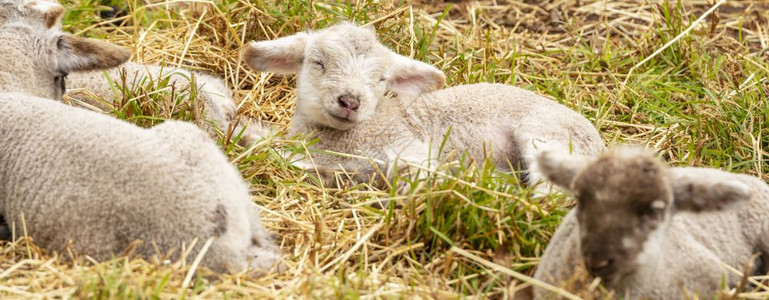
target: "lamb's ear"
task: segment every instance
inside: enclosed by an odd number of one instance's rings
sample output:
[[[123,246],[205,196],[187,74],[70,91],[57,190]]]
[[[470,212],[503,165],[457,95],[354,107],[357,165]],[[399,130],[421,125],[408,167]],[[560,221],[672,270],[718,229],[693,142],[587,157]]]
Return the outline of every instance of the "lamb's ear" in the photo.
[[[751,192],[748,186],[743,183],[736,180],[726,180],[709,177],[679,176],[672,179],[672,187],[674,199],[674,206],[676,210],[685,211],[692,211],[696,212],[727,209],[746,202],[751,198]]]
[[[310,34],[301,32],[294,35],[273,40],[263,41],[249,43],[241,52],[241,58],[249,67],[258,72],[271,72],[283,74],[291,74],[298,73],[303,62],[304,50]]]
[[[388,89],[396,93],[400,96],[414,97],[437,90],[443,87],[446,79],[444,73],[434,66],[391,52],[392,62],[389,74]]]
[[[572,190],[571,184],[576,176],[588,163],[587,158],[576,155],[570,155],[563,153],[559,153],[552,151],[542,151],[536,157],[538,170],[549,180],[553,183],[567,190]]]
[[[62,35],[57,42],[56,61],[56,66],[60,72],[65,73],[113,68],[118,66],[130,59],[131,53],[129,49],[98,40],[94,39],[78,37],[70,35]]]

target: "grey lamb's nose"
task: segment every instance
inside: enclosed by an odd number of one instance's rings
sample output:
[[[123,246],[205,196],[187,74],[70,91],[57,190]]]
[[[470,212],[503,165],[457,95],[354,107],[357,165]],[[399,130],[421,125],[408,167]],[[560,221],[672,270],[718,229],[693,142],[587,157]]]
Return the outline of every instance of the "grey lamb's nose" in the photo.
[[[586,266],[591,274],[596,275],[603,273],[603,271],[607,270],[611,267],[613,263],[613,259],[604,259],[600,260],[594,261],[589,261]]]
[[[360,102],[358,97],[350,94],[344,94],[338,97],[338,104],[342,107],[349,110],[355,111],[359,108],[360,104]]]

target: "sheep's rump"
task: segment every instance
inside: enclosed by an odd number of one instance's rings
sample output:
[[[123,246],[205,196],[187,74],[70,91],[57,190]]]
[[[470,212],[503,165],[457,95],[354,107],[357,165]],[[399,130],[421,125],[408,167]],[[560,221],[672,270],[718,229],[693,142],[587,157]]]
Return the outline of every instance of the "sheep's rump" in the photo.
[[[213,234],[204,221],[182,226],[178,224],[180,216],[196,216],[216,211],[216,201],[201,201],[196,199],[218,199],[207,190],[211,186],[194,173],[182,156],[180,143],[151,130],[143,129],[107,116],[64,105],[55,101],[18,94],[0,94],[0,212],[9,223],[20,229],[22,213],[27,231],[40,246],[53,250],[61,250],[69,241],[73,241],[72,249],[102,259],[122,251],[135,239],[163,241],[167,245],[191,241],[195,237],[204,238]],[[195,140],[206,136],[196,128],[198,137],[193,134],[179,139]],[[140,250],[148,253],[153,252],[148,242]]]

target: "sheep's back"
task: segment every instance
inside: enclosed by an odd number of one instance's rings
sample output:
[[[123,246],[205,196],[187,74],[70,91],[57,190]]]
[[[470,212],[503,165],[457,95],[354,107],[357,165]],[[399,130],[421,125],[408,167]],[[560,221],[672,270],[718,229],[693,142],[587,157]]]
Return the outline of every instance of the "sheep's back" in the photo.
[[[215,229],[206,219],[216,219],[217,206],[227,203],[225,198],[244,190],[242,180],[232,172],[219,181],[235,179],[234,191],[222,193],[222,189],[233,189],[233,184],[217,187],[210,174],[232,166],[220,166],[227,161],[223,156],[197,161],[184,158],[179,149],[209,153],[214,145],[198,144],[193,150],[184,140],[198,140],[205,135],[198,130],[192,134],[172,140],[154,132],[100,114],[66,106],[54,101],[17,94],[0,94],[0,165],[0,197],[2,214],[20,228],[19,215],[23,213],[28,232],[40,246],[60,251],[70,239],[74,242],[73,249],[100,258],[108,258],[111,253],[119,252],[135,239],[145,240],[144,251],[150,252],[149,240],[162,245],[179,245],[196,237],[210,236]]]
[[[509,160],[514,164],[521,161],[521,148],[533,139],[564,144],[572,144],[575,153],[593,156],[604,150],[604,144],[598,132],[591,122],[577,112],[559,103],[518,87],[501,84],[480,83],[447,88],[424,95],[416,99],[401,99],[405,119],[414,119],[413,123],[423,130],[419,133],[423,138],[440,137],[451,127],[451,141],[455,148],[468,151],[475,157],[483,157],[484,152],[493,148],[499,164]],[[483,139],[487,143],[479,143],[478,139]]]

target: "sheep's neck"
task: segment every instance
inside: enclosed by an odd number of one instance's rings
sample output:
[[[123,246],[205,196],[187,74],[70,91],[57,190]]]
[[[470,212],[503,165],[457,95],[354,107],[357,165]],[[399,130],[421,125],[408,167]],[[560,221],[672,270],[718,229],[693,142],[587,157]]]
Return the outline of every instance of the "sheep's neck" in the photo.
[[[664,222],[659,228],[652,232],[644,243],[643,249],[636,257],[636,261],[638,266],[635,272],[625,279],[627,281],[637,282],[638,285],[643,286],[648,285],[649,281],[653,281],[660,276],[659,267],[663,265],[665,257],[664,258],[667,231],[669,224]],[[622,285],[633,286],[627,282]]]
[[[0,93],[10,93],[18,90],[16,82],[18,82],[18,76],[16,76],[11,72],[0,70]]]

